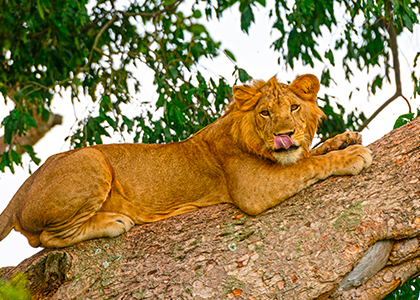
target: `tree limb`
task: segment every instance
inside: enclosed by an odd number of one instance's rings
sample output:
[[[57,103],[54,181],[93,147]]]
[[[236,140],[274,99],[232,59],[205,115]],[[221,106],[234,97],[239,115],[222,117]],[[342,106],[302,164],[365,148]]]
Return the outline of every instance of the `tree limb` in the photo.
[[[62,124],[62,116],[55,114],[51,113],[48,122],[43,122],[40,116],[35,116],[35,120],[38,128],[32,128],[23,135],[21,136],[15,135],[12,139],[12,144],[17,146],[16,151],[19,154],[23,154],[25,151],[22,146],[27,145],[34,146],[50,129],[56,125]],[[4,137],[0,137],[0,157],[9,150],[10,145],[4,142]]]
[[[407,104],[409,109],[409,113],[411,113],[411,106],[407,99],[403,96],[402,92],[401,75],[399,59],[399,53],[398,49],[397,36],[393,20],[392,5],[391,1],[388,0],[386,1],[388,26],[386,28],[388,32],[389,36],[389,41],[393,58],[393,65],[395,76],[396,91],[394,95],[382,104],[372,115],[372,116],[365,120],[361,126],[359,127],[357,131],[360,132],[369,125],[368,124],[382,111],[382,110],[399,97],[403,97]]]
[[[15,267],[3,268],[1,277],[9,279],[18,271],[26,273],[33,299],[257,299],[343,299],[380,299],[420,270],[420,150],[420,117],[385,136],[370,146],[374,156],[374,162],[370,168],[358,176],[332,177],[306,189],[272,209],[256,217],[247,216],[231,205],[217,205],[157,222],[136,226],[125,235],[115,238],[91,240],[78,245],[62,249],[45,249]]]

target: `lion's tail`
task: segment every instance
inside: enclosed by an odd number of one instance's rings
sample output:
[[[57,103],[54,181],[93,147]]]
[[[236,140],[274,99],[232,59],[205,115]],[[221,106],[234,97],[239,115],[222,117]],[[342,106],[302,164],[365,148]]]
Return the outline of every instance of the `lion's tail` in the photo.
[[[15,206],[17,201],[13,198],[8,205],[5,210],[1,213],[0,218],[0,241],[4,239],[10,232],[14,227],[16,222],[16,217],[15,213],[16,211]]]

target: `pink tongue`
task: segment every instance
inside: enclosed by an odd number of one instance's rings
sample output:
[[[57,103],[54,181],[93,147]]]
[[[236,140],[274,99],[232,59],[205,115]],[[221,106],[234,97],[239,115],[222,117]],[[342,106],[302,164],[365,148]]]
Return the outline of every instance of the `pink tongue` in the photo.
[[[274,143],[274,147],[275,145],[276,150],[282,148],[287,149],[294,144],[291,138],[287,135],[278,135],[280,136],[275,136]]]

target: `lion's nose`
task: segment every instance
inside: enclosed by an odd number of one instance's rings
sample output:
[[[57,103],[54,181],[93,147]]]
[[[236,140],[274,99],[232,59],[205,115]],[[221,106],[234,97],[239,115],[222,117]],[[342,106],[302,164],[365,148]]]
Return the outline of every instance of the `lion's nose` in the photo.
[[[290,137],[294,134],[295,131],[288,131],[290,132],[279,133],[275,134],[277,133],[274,134],[275,136],[286,135]]]

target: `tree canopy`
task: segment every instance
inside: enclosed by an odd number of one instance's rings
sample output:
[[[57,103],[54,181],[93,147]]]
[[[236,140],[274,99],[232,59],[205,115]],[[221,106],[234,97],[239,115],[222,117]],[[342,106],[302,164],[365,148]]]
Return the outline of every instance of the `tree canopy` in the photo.
[[[238,9],[241,15],[239,27],[246,33],[254,21],[253,11],[258,7],[270,10],[273,31],[280,32],[280,39],[273,39],[272,48],[280,53],[279,62],[293,69],[297,62],[313,66],[316,61],[326,64],[320,82],[328,88],[332,83],[330,68],[341,64],[347,80],[352,80],[354,69],[363,70],[378,66],[380,71],[367,86],[373,94],[393,77],[397,93],[382,106],[402,96],[398,54],[397,36],[404,30],[412,31],[413,25],[419,23],[420,2],[409,0],[334,0],[301,0],[290,2],[279,0],[268,3],[264,0],[242,0],[216,1],[208,0],[185,2],[180,0],[120,1],[101,0],[96,1],[4,0],[1,5],[0,26],[0,91],[6,102],[14,102],[14,107],[2,121],[6,147],[0,162],[0,171],[21,164],[21,149],[29,153],[32,159],[38,163],[31,145],[18,145],[19,137],[38,125],[37,117],[45,122],[50,118],[54,96],[66,89],[71,89],[71,101],[94,101],[98,109],[77,123],[77,127],[68,137],[73,148],[102,143],[102,138],[117,132],[130,132],[134,134],[134,142],[159,143],[182,140],[215,120],[225,108],[231,95],[231,88],[224,77],[210,78],[196,70],[196,66],[200,59],[225,54],[235,62],[235,55],[209,34],[203,19],[220,18],[227,9]],[[328,117],[318,132],[322,139],[347,129],[362,130],[376,114],[367,119],[363,113],[345,111],[344,106],[332,107],[328,95],[324,95],[320,103]],[[141,83],[132,70],[143,64],[152,70],[158,99],[153,110],[145,105],[142,115],[133,118],[124,114],[121,106],[133,101],[133,94],[141,92]],[[327,48],[319,46],[323,34],[335,31],[337,39]],[[234,71],[239,81],[244,82],[251,78],[244,70],[235,66]],[[414,95],[420,94],[419,77],[413,71],[412,78],[415,85]],[[336,59],[338,51],[344,51],[345,55],[341,63]],[[154,116],[153,111],[160,108],[163,112],[161,117]],[[413,63],[414,67],[419,57],[418,53]]]

